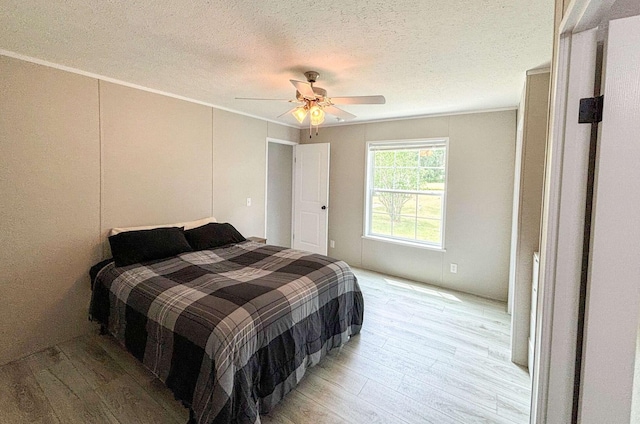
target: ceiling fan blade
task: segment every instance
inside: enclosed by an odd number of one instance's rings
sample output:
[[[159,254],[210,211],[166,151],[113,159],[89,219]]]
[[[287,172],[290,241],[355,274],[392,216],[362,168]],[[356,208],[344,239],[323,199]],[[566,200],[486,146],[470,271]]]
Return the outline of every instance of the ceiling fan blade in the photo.
[[[386,100],[384,96],[380,95],[375,95],[373,96],[359,96],[337,97],[331,97],[330,99],[331,103],[336,104],[385,104]]]
[[[327,106],[323,108],[325,112],[335,116],[341,119],[342,120],[348,120],[356,118],[356,116],[352,114],[334,106]]]
[[[265,98],[257,98],[239,97],[234,98],[237,100],[257,100],[276,101],[282,101],[293,102],[294,100],[289,99],[285,99]]]
[[[299,81],[293,80],[289,80],[293,84],[297,91],[301,93],[305,98],[314,99],[316,98],[316,95],[310,83]]]
[[[295,107],[283,113],[276,118],[280,118],[286,115],[290,114],[298,108],[298,106]]]

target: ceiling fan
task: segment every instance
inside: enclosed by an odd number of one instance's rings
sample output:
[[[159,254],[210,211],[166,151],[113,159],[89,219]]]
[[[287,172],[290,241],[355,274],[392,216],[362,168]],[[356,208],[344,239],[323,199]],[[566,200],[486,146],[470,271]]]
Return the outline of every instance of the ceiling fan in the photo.
[[[325,117],[325,113],[335,116],[339,121],[353,119],[357,116],[335,106],[336,105],[371,104],[385,104],[385,97],[381,95],[363,96],[333,97],[328,97],[325,89],[314,86],[320,74],[315,71],[307,71],[304,74],[308,82],[293,80],[289,80],[296,89],[296,95],[295,99],[273,99],[251,98],[235,98],[241,100],[274,100],[285,101],[298,104],[294,108],[278,116],[278,118],[291,113],[301,125],[309,114],[310,132],[312,126],[316,126],[316,135],[317,133],[317,127],[324,122]]]

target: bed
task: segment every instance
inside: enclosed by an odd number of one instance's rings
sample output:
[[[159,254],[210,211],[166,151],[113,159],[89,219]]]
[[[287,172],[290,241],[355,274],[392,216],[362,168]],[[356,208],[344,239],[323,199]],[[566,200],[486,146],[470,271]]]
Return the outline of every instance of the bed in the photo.
[[[239,241],[219,247],[184,252],[168,257],[116,266],[118,261],[104,261],[92,270],[92,295],[89,318],[98,322],[163,382],[190,410],[191,422],[202,424],[235,423],[260,423],[260,414],[265,414],[299,383],[308,367],[315,365],[331,350],[340,347],[361,330],[363,319],[363,298],[355,277],[346,263],[322,255],[247,241]]]

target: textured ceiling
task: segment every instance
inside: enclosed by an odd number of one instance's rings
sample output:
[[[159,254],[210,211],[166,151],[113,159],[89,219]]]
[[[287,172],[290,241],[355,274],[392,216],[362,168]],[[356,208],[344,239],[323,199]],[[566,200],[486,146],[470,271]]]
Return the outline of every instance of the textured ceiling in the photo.
[[[0,49],[36,58],[272,120],[292,106],[288,103],[242,101],[234,97],[293,98],[295,92],[288,79],[304,80],[303,71],[316,69],[321,75],[317,85],[328,90],[330,96],[383,94],[387,100],[386,105],[343,106],[361,120],[369,120],[517,106],[526,70],[550,63],[552,47],[553,0],[313,0],[284,1],[280,0],[164,0],[0,0]],[[283,124],[298,124],[291,116],[282,119]]]

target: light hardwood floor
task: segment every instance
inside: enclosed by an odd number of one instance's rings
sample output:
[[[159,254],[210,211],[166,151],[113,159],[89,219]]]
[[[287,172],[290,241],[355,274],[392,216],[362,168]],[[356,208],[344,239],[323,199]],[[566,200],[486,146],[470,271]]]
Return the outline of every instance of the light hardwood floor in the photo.
[[[365,322],[362,332],[338,352],[332,353],[317,366],[309,370],[299,386],[284,399],[269,415],[261,417],[264,424],[417,423],[528,423],[529,379],[526,371],[509,362],[509,320],[504,303],[441,289],[354,268],[364,294],[365,302]],[[0,368],[0,423],[89,423],[136,424],[187,423],[188,413],[161,383],[109,336],[89,335],[55,346]]]

